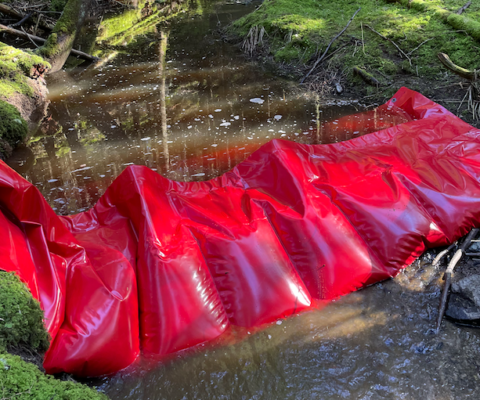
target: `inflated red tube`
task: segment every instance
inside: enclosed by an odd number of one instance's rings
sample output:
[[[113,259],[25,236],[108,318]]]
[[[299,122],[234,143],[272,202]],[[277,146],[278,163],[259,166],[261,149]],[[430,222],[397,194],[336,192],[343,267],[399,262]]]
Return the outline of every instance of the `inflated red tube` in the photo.
[[[130,166],[115,180],[92,210],[70,217],[57,217],[35,187],[0,162],[0,266],[7,271],[16,271],[42,305],[53,341],[43,363],[48,373],[64,371],[83,376],[109,374],[127,366],[142,352],[162,356],[218,337],[231,324],[252,328],[310,308],[314,299],[331,299],[394,275],[428,248],[449,243],[480,223],[480,133],[437,104],[403,87],[389,102],[375,111],[407,122],[345,142],[313,146],[278,140],[269,142],[228,173],[206,182],[173,182],[142,166]],[[336,135],[344,122],[366,126],[373,120],[365,114],[339,121],[327,134]]]

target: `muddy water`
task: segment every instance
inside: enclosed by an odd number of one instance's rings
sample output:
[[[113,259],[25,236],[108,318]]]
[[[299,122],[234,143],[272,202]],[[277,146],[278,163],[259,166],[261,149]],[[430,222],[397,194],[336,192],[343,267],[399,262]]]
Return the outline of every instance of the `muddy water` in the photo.
[[[243,60],[236,49],[209,33],[257,6],[206,1],[202,13],[187,13],[176,23],[157,26],[137,50],[120,52],[98,67],[58,73],[49,82],[52,119],[44,129],[47,135],[35,137],[10,160],[10,164],[37,186],[58,214],[75,213],[89,208],[128,164],[143,164],[174,180],[202,180],[217,176],[236,165],[264,143],[276,137],[306,143],[326,143],[349,139],[368,131],[323,129],[335,125],[337,119],[360,110],[356,105],[321,105],[290,83],[268,76],[256,66]],[[394,279],[345,297],[320,309],[281,321],[256,332],[233,329],[213,344],[178,354],[158,365],[142,365],[96,383],[113,399],[442,399],[479,398],[480,339],[476,331],[445,324],[439,336],[432,333],[439,297],[439,271],[429,267],[428,257]]]
[[[285,320],[280,320],[266,329],[256,332],[241,331],[232,334],[238,342],[232,345],[200,348],[195,354],[178,355],[172,360],[144,372],[126,372],[106,381],[101,387],[114,399],[203,399],[397,399],[479,399],[480,339],[477,331],[458,327],[446,322],[438,336],[433,333],[439,296],[438,271],[429,266],[430,257],[426,256],[394,279],[346,296],[320,310],[310,312]]]

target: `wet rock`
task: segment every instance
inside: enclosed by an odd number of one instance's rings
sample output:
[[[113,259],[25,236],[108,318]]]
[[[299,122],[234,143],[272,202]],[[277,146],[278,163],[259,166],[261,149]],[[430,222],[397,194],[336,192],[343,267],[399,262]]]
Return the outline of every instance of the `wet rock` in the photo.
[[[465,277],[452,284],[450,297],[446,313],[446,317],[460,324],[476,326],[480,326],[480,274],[474,274]]]

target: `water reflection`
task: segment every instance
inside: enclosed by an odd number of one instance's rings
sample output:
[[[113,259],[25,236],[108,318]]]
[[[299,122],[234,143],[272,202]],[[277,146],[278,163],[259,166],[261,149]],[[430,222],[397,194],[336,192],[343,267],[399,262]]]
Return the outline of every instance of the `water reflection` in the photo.
[[[214,1],[204,3],[203,14],[186,14],[181,24],[160,23],[148,34],[141,50],[115,50],[116,57],[101,66],[56,73],[49,82],[52,118],[42,128],[44,134],[31,139],[28,146],[29,153],[17,153],[9,163],[38,187],[57,213],[63,214],[74,213],[90,208],[113,180],[129,164],[143,164],[174,180],[184,181],[209,179],[229,170],[270,139],[279,138],[305,143],[326,143],[348,139],[379,128],[354,120],[350,124],[336,125],[336,118],[359,111],[355,106],[321,106],[289,83],[266,75],[256,66],[245,62],[236,49],[208,33],[252,9],[256,5],[226,5]],[[402,118],[383,116],[386,122],[392,124],[403,122]]]

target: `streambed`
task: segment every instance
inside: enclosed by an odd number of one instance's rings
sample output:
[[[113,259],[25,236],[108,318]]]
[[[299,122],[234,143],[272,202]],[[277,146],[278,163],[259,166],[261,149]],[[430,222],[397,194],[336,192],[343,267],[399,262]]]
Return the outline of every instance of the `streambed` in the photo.
[[[52,118],[50,135],[32,139],[27,148],[19,149],[10,164],[38,187],[58,214],[70,214],[89,209],[128,164],[143,164],[172,179],[185,181],[210,179],[232,168],[268,140],[279,138],[314,144],[346,140],[367,132],[323,130],[324,124],[334,124],[341,117],[362,110],[357,104],[321,105],[293,84],[268,75],[210,32],[254,9],[258,3],[238,4],[210,0],[201,13],[187,13],[175,23],[159,26],[136,52],[119,54],[99,68],[80,69],[56,74],[49,83]],[[429,266],[430,254],[394,279],[352,294],[319,309],[274,324],[259,331],[233,329],[216,343],[200,347],[191,352],[178,354],[158,365],[142,365],[96,382],[113,399],[327,399],[344,398],[367,399],[424,399],[478,398],[480,337],[476,331],[446,323],[439,336],[432,333],[440,294],[439,271]]]

